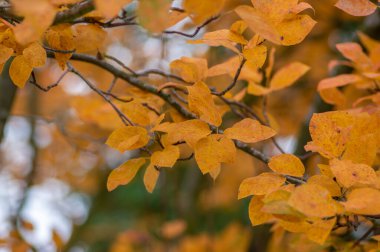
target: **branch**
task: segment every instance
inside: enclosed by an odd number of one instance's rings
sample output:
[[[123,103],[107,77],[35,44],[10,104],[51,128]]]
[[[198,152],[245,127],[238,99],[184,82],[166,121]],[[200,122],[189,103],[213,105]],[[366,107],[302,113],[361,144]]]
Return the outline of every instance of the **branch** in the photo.
[[[111,64],[105,61],[100,60],[95,57],[83,54],[73,53],[71,60],[86,62],[97,66],[113,74],[117,78],[124,80],[131,85],[149,93],[155,94],[161,98],[180,113],[183,117],[190,119],[197,119],[197,116],[188,110],[184,107],[174,98],[163,90],[158,90],[157,87],[144,82],[137,78],[117,68]],[[245,152],[255,157],[265,163],[268,163],[269,159],[266,155],[259,151],[246,144],[239,141],[235,141],[235,145],[240,149]],[[89,87],[99,94],[108,102],[113,105],[105,95],[98,90],[90,83],[85,79],[87,85],[91,84]],[[54,58],[54,53],[50,52],[47,52],[48,57]],[[217,127],[211,126],[213,131]],[[218,131],[222,134],[221,130]],[[84,78],[83,76],[80,78]]]
[[[237,82],[243,67],[247,60],[244,58],[241,62],[239,66],[239,67],[236,72],[232,83],[224,90],[218,93],[219,92],[214,92],[213,94],[218,96],[222,96],[226,94],[229,91],[235,86]]]
[[[196,30],[192,33],[190,33],[190,34],[178,31],[166,30],[168,31],[163,31],[164,34],[177,34],[186,37],[192,38],[196,36],[200,31],[202,28],[206,26],[212,22],[216,20],[221,16],[219,15],[214,17],[213,17],[207,20],[202,24],[196,28]]]

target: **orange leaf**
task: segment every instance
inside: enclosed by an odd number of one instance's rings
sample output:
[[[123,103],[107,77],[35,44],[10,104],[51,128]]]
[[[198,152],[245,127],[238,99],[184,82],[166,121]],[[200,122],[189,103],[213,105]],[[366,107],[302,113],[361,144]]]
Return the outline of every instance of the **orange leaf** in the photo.
[[[200,119],[205,121],[215,126],[220,126],[222,122],[221,114],[220,113],[214,102],[210,91],[208,87],[204,82],[198,81],[192,86],[187,86],[188,93],[188,97],[189,109],[200,117]]]
[[[338,8],[353,16],[367,16],[371,14],[376,11],[377,7],[376,4],[373,3],[368,0],[340,0],[334,5]]]
[[[21,88],[25,86],[26,82],[28,81],[33,69],[29,64],[28,60],[23,55],[19,55],[14,58],[10,66],[9,73],[11,79],[13,83],[17,86]]]
[[[165,147],[164,151],[157,151],[152,154],[151,159],[151,163],[156,166],[161,167],[173,167],[180,155],[179,147],[177,146],[172,145]]]
[[[198,25],[201,24],[210,18],[217,15],[222,9],[224,5],[225,1],[226,0],[214,0],[210,1],[198,0],[186,0],[183,2],[183,6],[186,12],[190,14],[190,16],[194,22],[194,23]]]
[[[238,140],[247,143],[254,143],[265,140],[274,136],[276,133],[274,130],[266,126],[261,125],[257,120],[249,119],[251,118],[246,118],[236,123],[231,127],[224,131],[224,136],[229,137],[227,138]]]
[[[327,217],[334,216],[337,211],[332,198],[328,190],[320,185],[312,184],[304,184],[296,188],[290,197],[288,201],[289,205],[307,216],[312,217]]]
[[[380,191],[372,188],[358,188],[351,191],[347,196],[347,202],[342,203],[345,207],[346,211],[356,214],[367,215],[380,215]]]
[[[157,181],[159,177],[160,172],[155,168],[153,164],[150,164],[146,169],[143,180],[146,190],[150,193],[152,193],[156,185]]]
[[[108,191],[111,191],[121,185],[125,185],[129,183],[135,176],[140,168],[145,164],[146,160],[145,158],[138,158],[136,159],[131,159],[127,161],[120,166],[111,171],[110,175],[108,177],[107,183],[107,187]]]
[[[120,151],[120,152],[124,152],[128,150],[132,150],[140,148],[144,146],[148,143],[149,139],[148,133],[146,129],[141,127],[135,126],[125,126],[127,127],[120,128],[112,132],[112,133],[109,137],[106,142],[107,145]]]
[[[110,0],[106,1],[102,0],[96,0],[94,1],[97,9],[105,18],[112,18],[118,15],[119,11],[121,11],[121,9],[132,1],[133,0]]]
[[[377,177],[375,172],[373,168],[367,165],[363,164],[355,164],[348,160],[342,160],[334,159],[330,161],[330,168],[332,172],[336,178],[337,182],[346,188],[353,186],[367,185],[371,185],[375,186],[377,182]]]
[[[294,176],[298,177],[302,177],[305,171],[305,167],[304,166],[299,158],[291,154],[280,154],[282,155],[278,155],[271,158],[268,164],[269,168],[274,171],[281,174],[286,175]]]
[[[238,199],[241,199],[251,195],[264,195],[269,193],[279,188],[284,184],[286,179],[282,176],[277,174],[271,173],[261,173],[260,175],[243,180],[239,187]]]
[[[299,62],[294,62],[282,68],[274,74],[274,75],[270,82],[270,89],[273,90],[278,90],[282,89],[291,85],[306,73],[310,68],[310,67]]]

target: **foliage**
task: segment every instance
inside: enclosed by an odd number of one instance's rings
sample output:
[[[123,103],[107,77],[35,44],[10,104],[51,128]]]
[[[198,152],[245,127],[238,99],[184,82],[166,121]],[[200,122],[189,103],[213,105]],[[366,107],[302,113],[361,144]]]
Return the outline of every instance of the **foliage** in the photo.
[[[318,24],[321,15],[333,16],[340,14],[347,23],[355,19],[349,15],[362,17],[378,14],[376,3],[368,0],[310,1],[287,0],[215,1],[185,0],[179,4],[168,0],[82,0],[11,0],[0,10],[0,68],[23,93],[32,86],[52,96],[45,109],[61,101],[54,98],[54,93],[69,77],[86,86],[91,95],[70,97],[61,105],[73,108],[56,123],[63,133],[72,131],[87,139],[74,140],[74,145],[89,150],[96,141],[101,141],[98,164],[105,163],[104,144],[124,155],[100,186],[111,191],[140,179],[149,193],[160,194],[154,190],[165,182],[164,175],[194,160],[201,173],[218,183],[226,169],[248,166],[241,159],[244,152],[254,164],[255,172],[238,178],[240,185],[227,190],[239,199],[250,197],[249,205],[245,210],[253,227],[270,223],[272,236],[266,250],[277,251],[285,244],[292,244],[283,251],[317,251],[359,249],[375,252],[379,238],[380,196],[379,148],[380,140],[380,42],[361,31],[356,31],[359,41],[336,43],[335,48],[345,59],[330,60],[320,55],[326,54],[327,36],[334,37],[332,29],[327,28],[331,23]],[[248,230],[233,222],[218,234],[183,235],[187,225],[184,220],[172,220],[162,227],[162,240],[178,242],[171,247],[181,251],[246,251],[250,243]],[[145,54],[138,44],[144,39],[161,36],[163,43],[185,37],[188,49],[210,48],[207,52],[165,57],[176,49],[166,46],[161,55],[160,69],[133,70],[140,63],[125,63],[124,59],[108,54],[115,39],[124,36],[124,28],[137,27],[127,31],[129,44],[138,57]],[[17,216],[22,222],[4,242],[16,252],[36,248],[24,238],[23,229],[33,230],[33,225]],[[147,249],[136,234],[126,231],[117,237],[110,251],[131,251]],[[282,147],[281,139],[290,135],[306,152]],[[57,250],[66,244],[54,230],[51,236]],[[148,235],[156,251],[169,249]],[[303,130],[300,122],[306,117],[308,108],[313,113]],[[328,64],[328,69],[334,76],[328,78],[322,69]],[[323,38],[313,44],[308,36]],[[332,105],[322,110],[317,103]],[[53,151],[45,163],[56,158]],[[323,101],[312,98],[317,92]],[[297,53],[296,57],[287,57],[292,51]],[[195,29],[194,33],[185,33],[188,28]],[[202,34],[204,27],[212,30]],[[45,151],[53,150],[54,146],[48,146]],[[61,117],[53,112],[45,114]],[[241,237],[236,237],[236,232],[242,232]],[[364,23],[359,17],[357,24]]]

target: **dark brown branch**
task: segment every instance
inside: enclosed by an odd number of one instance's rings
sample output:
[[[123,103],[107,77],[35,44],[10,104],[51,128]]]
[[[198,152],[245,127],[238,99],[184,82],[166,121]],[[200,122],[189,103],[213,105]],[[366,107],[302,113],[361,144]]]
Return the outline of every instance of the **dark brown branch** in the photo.
[[[205,21],[204,23],[197,27],[193,33],[190,33],[190,34],[179,31],[173,31],[171,30],[163,31],[164,34],[177,34],[186,37],[192,38],[196,36],[200,31],[202,28],[206,26],[212,22],[216,20],[221,16],[219,15],[214,17],[213,17]]]
[[[179,103],[171,95],[167,93],[162,90],[158,90],[157,87],[144,82],[137,78],[130,75],[107,62],[100,60],[95,57],[83,54],[73,53],[71,60],[75,60],[89,63],[97,66],[111,73],[116,77],[124,80],[131,85],[149,93],[155,94],[161,98],[180,113],[183,116],[189,119],[197,119],[196,115],[189,111]],[[266,155],[259,151],[253,148],[246,144],[239,141],[235,141],[236,146],[243,151],[255,157],[265,163],[266,163],[270,160]],[[110,102],[108,98],[102,93],[90,84],[94,88],[96,93],[100,92],[101,96],[108,102]],[[48,52],[48,56],[52,58],[54,57],[54,53]],[[213,131],[215,128],[213,125],[212,127]],[[114,106],[112,102],[110,103]]]
[[[233,81],[227,88],[220,92],[213,92],[214,95],[221,96],[225,95],[228,91],[229,91],[235,86],[237,82],[241,72],[247,60],[244,58],[241,62],[238,69],[237,70],[234,77]]]

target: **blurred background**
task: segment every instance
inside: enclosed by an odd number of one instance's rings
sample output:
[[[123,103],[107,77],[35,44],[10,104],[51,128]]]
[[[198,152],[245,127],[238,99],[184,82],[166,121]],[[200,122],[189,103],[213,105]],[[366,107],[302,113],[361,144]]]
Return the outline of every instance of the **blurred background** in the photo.
[[[142,182],[142,171],[128,186],[122,186],[111,192],[107,192],[106,180],[110,171],[129,158],[139,156],[138,152],[119,153],[106,147],[104,143],[111,131],[121,125],[120,120],[111,108],[98,97],[76,76],[68,74],[57,87],[45,94],[31,85],[17,91],[10,82],[6,70],[1,75],[0,127],[1,147],[0,175],[0,251],[28,251],[26,243],[30,244],[35,251],[109,251],[114,252],[147,251],[278,251],[294,251],[308,251],[322,249],[294,234],[280,241],[271,236],[269,224],[252,228],[248,216],[248,199],[237,201],[238,187],[242,180],[265,170],[264,165],[240,151],[235,165],[224,165],[221,174],[215,181],[209,176],[203,176],[193,160],[179,163],[173,168],[164,170],[153,194],[147,193]],[[290,88],[270,95],[268,102],[269,113],[279,134],[278,141],[284,150],[291,153],[304,154],[303,146],[308,140],[308,123],[311,113],[324,111],[329,107],[318,98],[315,85],[322,79],[348,70],[343,68],[328,73],[328,61],[342,57],[335,50],[335,43],[347,41],[357,41],[357,31],[361,31],[376,39],[380,39],[380,12],[365,18],[352,17],[335,8],[333,0],[317,0],[308,2],[316,9],[307,11],[318,23],[304,42],[296,46],[276,48],[275,69],[297,60],[310,66],[311,70],[302,81]],[[209,67],[224,62],[233,55],[228,49],[188,44],[186,38],[177,35],[151,36],[140,26],[128,26],[107,30],[108,36],[103,50],[108,54],[115,57],[134,70],[159,69],[169,73],[169,62],[184,56],[208,58]],[[227,28],[238,19],[232,8],[250,1],[229,0],[221,18],[207,26],[195,38],[200,38],[204,32]],[[74,66],[82,72],[89,80],[106,89],[112,81],[111,75],[89,64],[73,62]],[[37,77],[42,84],[47,85],[55,82],[63,72],[53,59],[46,66],[38,70]],[[192,31],[195,27],[186,19],[170,29]],[[232,78],[225,75],[208,81],[214,86],[231,82]],[[275,150],[270,142],[255,146],[269,155],[275,154]],[[255,108],[260,106],[260,100],[253,96],[248,96],[246,103]],[[128,87],[128,92],[152,101],[157,99]],[[114,92],[125,94],[126,85],[118,81]],[[162,83],[162,77],[149,77],[150,83]],[[312,171],[317,160],[311,158],[307,167]],[[225,121],[237,120],[231,115],[226,113]],[[351,92],[354,100],[355,90],[345,90]]]

